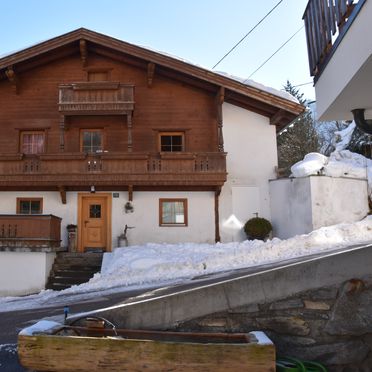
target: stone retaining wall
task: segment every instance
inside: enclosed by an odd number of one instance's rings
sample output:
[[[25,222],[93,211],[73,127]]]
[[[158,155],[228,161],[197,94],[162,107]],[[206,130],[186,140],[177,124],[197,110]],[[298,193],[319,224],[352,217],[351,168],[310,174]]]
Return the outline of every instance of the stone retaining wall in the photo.
[[[179,324],[178,328],[183,330],[202,331],[212,331],[245,332],[253,330],[264,330],[275,343],[278,354],[322,362],[332,371],[343,372],[363,372],[372,371],[372,276],[355,279],[351,279],[338,286],[332,286],[303,292],[296,295],[275,302],[255,304],[235,308],[196,319]]]

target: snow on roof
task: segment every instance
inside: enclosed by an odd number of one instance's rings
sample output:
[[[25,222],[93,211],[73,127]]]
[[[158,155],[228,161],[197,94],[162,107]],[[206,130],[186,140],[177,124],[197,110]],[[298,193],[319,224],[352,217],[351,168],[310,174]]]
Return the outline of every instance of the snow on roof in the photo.
[[[233,75],[223,71],[215,71],[196,63],[192,62],[191,61],[169,53],[157,50],[153,48],[147,46],[137,45],[142,48],[158,53],[171,58],[176,59],[184,63],[201,68],[209,72],[220,75],[224,77],[238,82],[247,86],[252,87],[261,91],[272,94],[277,96],[294,102],[299,103],[298,99],[293,96],[289,93],[285,91],[281,91],[271,87],[268,87],[262,84],[258,83],[253,80]]]

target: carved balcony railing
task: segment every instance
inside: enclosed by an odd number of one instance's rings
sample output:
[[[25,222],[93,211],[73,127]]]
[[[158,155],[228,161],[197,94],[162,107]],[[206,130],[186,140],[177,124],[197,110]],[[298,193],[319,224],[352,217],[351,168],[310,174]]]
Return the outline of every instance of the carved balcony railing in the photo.
[[[366,0],[309,0],[303,17],[306,33],[308,53],[310,72],[311,76],[317,77],[322,71],[327,63],[333,52],[341,41],[346,32],[364,4]]]
[[[46,249],[53,248],[59,248],[61,240],[60,236],[61,232],[61,218],[51,215],[24,215],[20,214],[16,215],[8,215],[2,214],[0,217],[0,249],[10,249],[14,248],[27,249],[31,249],[42,248]]]
[[[82,153],[67,153],[45,154],[33,157],[25,157],[18,155],[0,157],[0,188],[20,188],[40,187],[46,189],[59,186],[74,187],[94,185],[109,187],[130,185],[155,186],[222,186],[226,179],[226,154],[217,152],[209,153],[158,153],[154,154],[144,153],[116,153],[107,152],[94,155],[89,155]]]
[[[121,84],[118,82],[80,82],[78,83],[64,84],[59,86],[59,110],[61,114],[66,115],[109,114],[124,114],[134,110],[134,85]]]

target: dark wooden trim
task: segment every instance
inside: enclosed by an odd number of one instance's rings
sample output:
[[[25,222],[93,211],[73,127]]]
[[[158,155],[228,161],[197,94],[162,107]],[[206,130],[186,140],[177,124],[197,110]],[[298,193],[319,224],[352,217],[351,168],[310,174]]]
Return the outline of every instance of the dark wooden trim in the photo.
[[[221,241],[219,225],[219,198],[221,191],[221,187],[217,187],[215,190],[214,195],[214,203],[215,223],[215,241],[216,243]]]
[[[162,227],[187,227],[188,225],[188,206],[187,199],[185,198],[160,198],[159,201],[159,226]],[[162,218],[162,206],[163,202],[181,202],[183,203],[184,211],[184,223],[173,223],[171,224],[167,223],[163,223]]]
[[[148,87],[152,87],[154,75],[155,73],[155,64],[151,62],[149,62],[147,68],[147,83]]]
[[[286,115],[285,111],[281,109],[280,109],[272,116],[271,116],[270,120],[270,124],[273,125],[277,125],[281,120],[281,119],[285,117]]]
[[[43,198],[35,197],[17,197],[16,200],[16,212],[17,214],[21,214],[20,211],[20,203],[23,201],[39,201],[40,203],[40,207],[38,215],[43,213]]]
[[[128,185],[128,201],[132,202],[133,200],[133,185]]]

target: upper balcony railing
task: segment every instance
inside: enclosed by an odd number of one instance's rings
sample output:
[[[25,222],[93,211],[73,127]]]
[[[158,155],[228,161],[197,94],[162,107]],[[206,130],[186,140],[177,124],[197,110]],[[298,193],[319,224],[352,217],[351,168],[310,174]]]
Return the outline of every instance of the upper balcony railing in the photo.
[[[58,186],[77,187],[92,185],[106,187],[129,185],[150,186],[222,186],[226,180],[226,153],[217,152],[207,153],[123,153],[105,152],[93,155],[81,153],[68,153],[42,154],[38,156],[8,155],[0,155],[0,187],[51,188]]]
[[[328,62],[332,54],[337,47],[366,0],[309,0],[303,18],[305,24],[307,43],[310,73],[316,79],[320,74]]]
[[[104,114],[124,114],[134,109],[134,85],[121,84],[118,82],[80,82],[78,83],[64,84],[59,86],[59,110],[62,114],[69,115]]]

